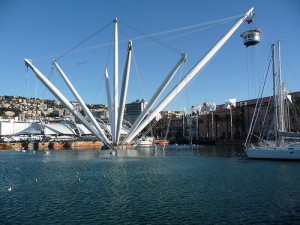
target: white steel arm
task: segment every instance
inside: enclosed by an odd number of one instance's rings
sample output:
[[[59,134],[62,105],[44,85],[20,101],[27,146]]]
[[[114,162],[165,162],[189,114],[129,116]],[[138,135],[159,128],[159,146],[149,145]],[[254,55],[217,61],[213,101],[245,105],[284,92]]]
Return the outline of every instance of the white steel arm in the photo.
[[[113,98],[114,104],[113,108],[114,116],[114,123],[112,124],[114,127],[114,129],[110,129],[114,132],[113,139],[113,141],[116,145],[116,129],[118,118],[118,78],[118,28],[117,19],[116,17],[114,21],[115,25],[115,29],[114,44],[114,77],[113,94]]]
[[[155,93],[149,102],[136,120],[124,139],[123,142],[124,143],[126,142],[128,138],[130,138],[132,134],[136,129],[145,117],[149,112],[152,107],[161,94],[165,89],[178,70],[181,65],[186,61],[186,54],[182,54],[182,56],[180,59],[172,69],[168,75],[160,86]]]
[[[105,68],[105,72],[104,77],[105,75],[106,92],[108,106],[109,116],[109,121],[111,130],[110,130],[113,141],[115,138],[113,137],[114,133],[112,129],[114,128],[113,122],[114,123],[112,107],[111,97],[111,93],[109,84],[109,80],[107,68]]]
[[[127,94],[129,75],[130,71],[130,67],[132,51],[132,41],[129,41],[128,46],[127,56],[126,59],[123,74],[123,78],[121,90],[119,114],[118,117],[117,129],[116,136],[117,134],[116,140],[116,144],[120,143],[119,142],[120,134],[120,130],[121,130],[124,113],[125,103]]]
[[[102,129],[99,125],[95,118],[92,114],[79,94],[64,72],[61,68],[57,63],[57,62],[53,60],[53,63],[68,86],[78,101],[82,108],[93,124],[102,137],[103,137],[102,140],[105,144],[109,143],[109,141],[106,135]]]
[[[232,28],[211,48],[205,56],[201,59],[198,62],[188,73],[169,93],[149,115],[145,119],[132,134],[131,137],[126,140],[126,143],[128,143],[140,132],[141,132],[144,127],[151,122],[151,121],[169,102],[174,99],[179,92],[183,89],[206,64],[218,51],[225,43],[238,28],[247,18],[253,10],[253,6],[238,22],[234,24]]]
[[[26,59],[25,60],[25,64],[30,67],[37,77],[48,89],[70,112],[80,121],[81,121],[88,130],[98,138],[98,140],[102,141],[103,138],[102,137],[76,109],[74,107],[64,96],[45,76],[34,66],[33,65],[30,60]],[[110,147],[109,143],[105,143],[104,141],[104,144],[106,144]]]

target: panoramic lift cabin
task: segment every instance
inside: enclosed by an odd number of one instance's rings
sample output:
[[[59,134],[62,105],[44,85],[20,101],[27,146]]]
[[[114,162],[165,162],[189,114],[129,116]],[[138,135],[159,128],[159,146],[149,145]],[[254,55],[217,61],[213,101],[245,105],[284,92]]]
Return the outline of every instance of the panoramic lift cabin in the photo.
[[[246,47],[258,44],[260,41],[260,35],[262,32],[261,30],[257,29],[252,29],[254,30],[249,30],[244,32],[240,35],[243,39],[244,40],[244,44]]]

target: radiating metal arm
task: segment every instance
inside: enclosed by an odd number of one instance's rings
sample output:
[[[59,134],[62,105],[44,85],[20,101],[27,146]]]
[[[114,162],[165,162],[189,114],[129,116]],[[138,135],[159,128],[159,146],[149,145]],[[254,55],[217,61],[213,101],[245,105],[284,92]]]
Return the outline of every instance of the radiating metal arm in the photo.
[[[133,42],[129,41],[127,55],[124,68],[122,85],[121,90],[120,102],[118,119],[116,137],[116,142],[118,145],[120,136],[120,130],[121,130],[124,113],[125,104],[126,100],[128,86],[128,82],[130,70],[131,57],[132,53],[132,43]]]
[[[115,140],[115,137],[112,135],[114,135],[114,131],[112,130],[114,127],[113,123],[114,123],[112,107],[111,97],[111,93],[109,84],[109,80],[107,68],[105,68],[105,72],[104,77],[105,75],[106,92],[108,106],[109,116],[109,120],[111,131],[110,129],[111,135],[113,140]]]
[[[118,78],[118,28],[117,19],[116,17],[114,21],[115,25],[115,29],[114,44],[114,76],[113,95],[113,104],[114,120],[114,124],[113,122],[114,129],[110,129],[114,131],[113,140],[114,143],[117,144],[116,141],[116,129],[118,118]]]
[[[169,102],[174,99],[179,92],[183,89],[206,64],[218,51],[225,43],[238,28],[248,17],[253,10],[253,6],[236,24],[234,24],[232,28],[213,46],[203,58],[198,61],[198,62],[175,87],[175,88],[170,91],[169,93],[159,104],[143,121],[131,135],[131,137],[126,140],[126,143],[129,143],[147,124],[151,122],[151,121]]]
[[[172,69],[168,75],[160,86],[155,93],[149,102],[141,113],[136,120],[124,139],[123,142],[124,143],[126,142],[128,138],[130,138],[132,134],[136,129],[149,112],[152,107],[156,101],[160,96],[172,79],[178,70],[181,65],[186,61],[186,54],[182,54],[182,56],[180,59]]]
[[[102,137],[102,141],[106,144],[110,142],[109,141],[106,135],[102,129],[103,128],[100,128],[99,124],[94,117],[77,91],[64,72],[61,68],[57,63],[57,62],[53,60],[53,63],[71,91],[75,97],[78,101],[83,110],[89,118],[91,122],[92,122],[96,129],[103,138]]]
[[[102,137],[76,109],[74,107],[65,97],[46,77],[32,64],[30,60],[26,59],[24,60],[25,64],[30,67],[37,77],[47,88],[69,111],[80,121],[81,121],[88,130],[98,138],[98,140],[102,141],[103,138]],[[107,144],[109,147],[109,143],[104,143]]]

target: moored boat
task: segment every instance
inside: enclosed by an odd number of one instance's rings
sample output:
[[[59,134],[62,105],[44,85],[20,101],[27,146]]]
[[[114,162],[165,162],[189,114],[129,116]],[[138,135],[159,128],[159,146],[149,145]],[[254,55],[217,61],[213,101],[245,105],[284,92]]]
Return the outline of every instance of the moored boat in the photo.
[[[300,149],[299,132],[291,132],[287,131],[287,129],[289,122],[287,121],[288,117],[285,113],[288,106],[290,100],[286,90],[283,87],[281,80],[281,74],[280,63],[279,63],[279,70],[278,74],[275,70],[275,44],[273,44],[272,47],[273,76],[273,97],[272,108],[266,112],[270,112],[272,109],[273,118],[269,121],[273,123],[272,128],[269,132],[262,133],[258,136],[254,134],[254,129],[257,119],[262,103],[263,102],[258,99],[255,112],[254,112],[251,124],[245,144],[245,152],[249,158],[262,159],[272,159],[295,160],[300,160]],[[251,144],[251,140],[252,136],[258,137],[258,145]],[[279,55],[280,51],[280,42],[278,42],[278,55]],[[278,79],[278,87],[275,85]],[[280,62],[280,57],[278,56],[279,61]],[[270,139],[267,137],[271,137]]]
[[[171,143],[167,140],[159,140],[155,142],[159,144],[157,145],[166,146],[164,145],[168,145]]]
[[[154,137],[147,137],[143,136],[143,137],[139,139],[136,146],[141,147],[149,147],[154,146]]]

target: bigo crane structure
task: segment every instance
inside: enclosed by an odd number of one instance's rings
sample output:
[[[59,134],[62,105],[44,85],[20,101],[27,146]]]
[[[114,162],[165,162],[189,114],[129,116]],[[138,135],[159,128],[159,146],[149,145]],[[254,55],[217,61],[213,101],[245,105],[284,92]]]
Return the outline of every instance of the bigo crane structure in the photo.
[[[105,67],[104,74],[106,85],[106,92],[109,114],[109,129],[100,126],[68,78],[56,61],[53,61],[53,64],[63,78],[69,88],[78,101],[83,110],[91,122],[89,122],[78,112],[70,102],[33,64],[28,58],[24,60],[27,67],[30,67],[36,76],[57,99],[98,139],[110,148],[117,149],[129,144],[155,117],[162,110],[175,98],[178,94],[197,74],[221,48],[239,27],[243,22],[252,17],[253,9],[252,6],[226,33],[194,66],[154,108],[154,105],[174,76],[180,67],[186,60],[186,54],[182,54],[181,57],[158,88],[149,102],[134,123],[130,129],[126,131],[125,137],[121,140],[120,135],[122,127],[130,70],[131,59],[133,46],[132,41],[128,42],[127,52],[123,74],[121,89],[119,99],[118,62],[118,20],[114,18],[114,63],[113,86],[112,96],[109,84],[108,70]],[[106,134],[105,130],[110,132]]]

